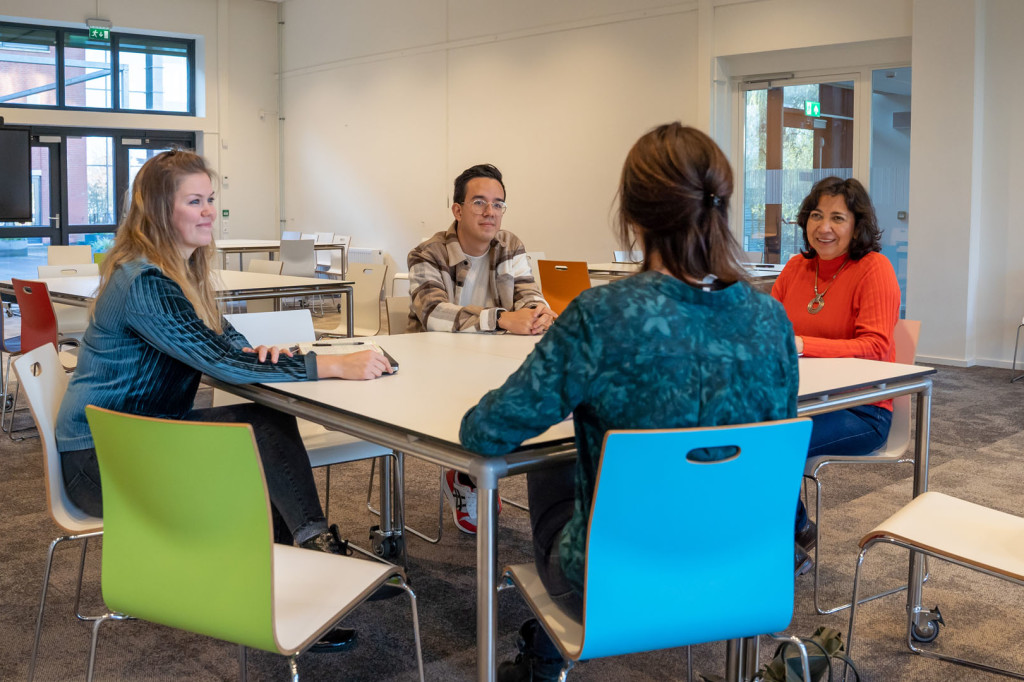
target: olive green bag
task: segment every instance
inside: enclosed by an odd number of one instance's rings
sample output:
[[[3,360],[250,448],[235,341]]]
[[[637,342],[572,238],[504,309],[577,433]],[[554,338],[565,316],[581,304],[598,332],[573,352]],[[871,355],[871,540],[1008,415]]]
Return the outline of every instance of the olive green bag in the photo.
[[[845,654],[845,648],[838,630],[822,626],[817,629],[811,637],[800,637],[806,648],[810,674],[812,682],[832,682],[833,662],[841,680],[843,666],[847,665],[855,680],[859,681],[859,675],[852,661]],[[796,646],[789,642],[784,642],[779,645],[771,662],[759,671],[757,679],[767,682],[802,682],[802,676],[800,654]]]

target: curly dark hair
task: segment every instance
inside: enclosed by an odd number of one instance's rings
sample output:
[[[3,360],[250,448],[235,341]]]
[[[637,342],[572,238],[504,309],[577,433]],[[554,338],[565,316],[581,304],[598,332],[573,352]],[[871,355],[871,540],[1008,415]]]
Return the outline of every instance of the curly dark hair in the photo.
[[[857,261],[869,253],[881,251],[880,241],[882,233],[878,226],[874,209],[867,191],[859,181],[853,178],[845,179],[830,175],[816,183],[802,203],[797,218],[797,222],[801,229],[805,248],[801,253],[806,259],[812,259],[817,255],[815,250],[811,248],[807,239],[807,225],[810,213],[816,209],[823,195],[844,197],[847,208],[854,216],[854,227],[848,253],[851,260]]]

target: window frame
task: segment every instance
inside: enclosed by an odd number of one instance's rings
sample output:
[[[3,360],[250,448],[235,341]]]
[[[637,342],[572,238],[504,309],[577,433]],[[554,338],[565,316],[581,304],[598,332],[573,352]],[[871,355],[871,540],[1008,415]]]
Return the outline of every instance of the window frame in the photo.
[[[110,56],[110,107],[96,107],[70,106],[66,104],[65,51],[68,47],[67,35],[87,35],[88,29],[2,21],[0,27],[13,26],[21,28],[54,31],[56,35],[55,56],[56,78],[55,85],[57,96],[55,105],[3,102],[0,106],[25,109],[122,113],[195,117],[197,108],[196,85],[197,66],[196,61],[196,39],[169,36],[111,31],[109,44]],[[185,111],[128,108],[121,106],[121,86],[119,77],[120,61],[120,44],[122,39],[127,40],[144,41],[152,39],[181,43],[186,49],[188,81],[187,94],[188,106]]]

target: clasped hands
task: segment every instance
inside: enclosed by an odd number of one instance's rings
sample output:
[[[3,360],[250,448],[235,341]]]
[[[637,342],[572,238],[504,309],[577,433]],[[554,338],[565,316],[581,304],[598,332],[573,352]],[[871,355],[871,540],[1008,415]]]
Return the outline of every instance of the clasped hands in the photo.
[[[514,311],[503,311],[498,322],[498,327],[513,334],[526,335],[535,335],[544,333],[559,315],[543,304],[532,308],[527,307]]]

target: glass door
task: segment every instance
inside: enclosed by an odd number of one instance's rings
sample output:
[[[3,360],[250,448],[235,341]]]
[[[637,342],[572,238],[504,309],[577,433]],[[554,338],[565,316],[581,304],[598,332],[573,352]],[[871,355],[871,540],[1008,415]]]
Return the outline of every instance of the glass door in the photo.
[[[46,264],[46,247],[51,243],[59,244],[63,220],[61,202],[61,146],[59,138],[55,141],[34,136],[31,146],[31,165],[32,220],[20,223],[0,222],[0,278],[37,278],[37,265]]]
[[[815,182],[827,176],[852,177],[854,153],[854,80],[845,81],[784,84],[771,83],[767,86],[748,85],[743,93],[745,110],[744,123],[743,249],[752,261],[768,263],[784,263],[803,248],[802,234],[795,221],[800,204]]]

